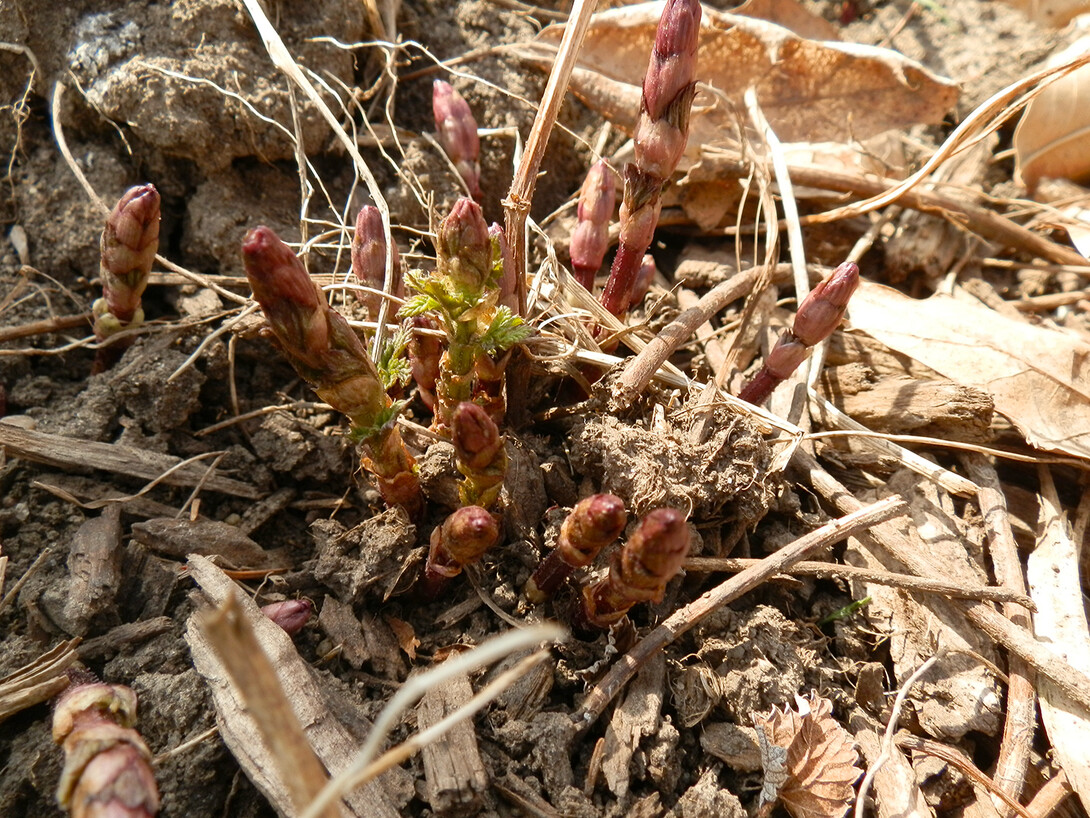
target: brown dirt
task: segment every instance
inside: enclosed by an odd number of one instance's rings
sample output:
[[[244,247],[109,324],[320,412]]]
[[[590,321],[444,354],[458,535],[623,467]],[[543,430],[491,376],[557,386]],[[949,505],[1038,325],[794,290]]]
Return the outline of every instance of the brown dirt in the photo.
[[[477,643],[509,626],[462,580],[435,604],[420,605],[401,593],[415,580],[428,536],[451,500],[454,474],[449,446],[433,444],[420,462],[432,515],[415,530],[394,512],[382,513],[335,415],[303,404],[316,399],[260,338],[215,339],[189,368],[179,369],[231,304],[175,280],[149,289],[144,308],[154,323],[112,371],[90,377],[93,351],[56,349],[87,334],[84,328],[19,340],[0,352],[0,388],[6,414],[43,432],[188,457],[223,451],[216,470],[258,487],[261,497],[292,490],[267,519],[253,519],[255,501],[204,490],[198,512],[209,520],[238,524],[265,549],[287,555],[293,569],[257,590],[260,603],[298,596],[347,604],[365,623],[366,652],[336,655],[336,626],[316,618],[296,639],[298,649],[353,718],[374,718],[395,684],[451,646]],[[300,184],[290,140],[223,92],[239,94],[265,115],[291,127],[291,101],[240,4],[227,0],[38,3],[0,3],[0,39],[29,46],[42,68],[26,95],[26,119],[0,116],[0,145],[12,164],[0,201],[0,220],[27,233],[29,256],[21,260],[10,242],[0,252],[0,325],[9,326],[85,311],[95,296],[101,220],[58,151],[50,130],[49,97],[57,80],[68,85],[60,115],[70,148],[96,191],[108,202],[133,183],[152,181],[163,194],[162,254],[206,275],[239,276],[239,239],[255,223],[269,224],[288,241],[299,241]],[[579,737],[569,717],[583,696],[587,670],[610,652],[606,639],[566,646],[546,673],[509,692],[474,726],[493,788],[483,795],[481,815],[521,815],[514,796],[575,816],[743,814],[761,786],[749,716],[817,687],[845,714],[855,701],[853,667],[891,661],[858,616],[819,626],[816,621],[852,602],[852,590],[840,582],[804,580],[796,586],[767,585],[702,624],[667,651],[661,677],[662,715],[637,743],[627,773],[608,772],[586,788],[592,753],[609,717]],[[125,506],[122,584],[89,622],[65,617],[69,552],[80,525],[96,515],[40,487],[51,483],[88,500],[104,490],[134,493],[145,481],[113,474],[46,467],[10,457],[0,460],[0,543],[8,559],[6,591],[45,555],[0,617],[0,677],[72,635],[89,640],[82,660],[105,680],[131,686],[140,698],[140,729],[155,756],[164,816],[267,816],[273,813],[216,736],[171,753],[216,723],[211,698],[181,635],[197,604],[182,569],[185,549],[128,537],[134,524],[180,510],[191,489],[162,486]],[[819,517],[813,497],[767,474],[771,455],[762,433],[745,418],[721,409],[709,441],[690,447],[684,410],[654,417],[649,404],[621,418],[592,414],[534,426],[512,435],[506,542],[488,556],[477,580],[498,610],[524,618],[520,591],[574,500],[598,489],[617,492],[638,512],[664,504],[692,511],[697,554],[765,553],[805,532]],[[484,208],[488,220],[499,220],[513,169],[511,128],[525,135],[543,85],[539,74],[490,54],[463,67],[487,83],[454,79],[491,135],[483,140]],[[946,21],[920,11],[894,43],[937,69],[970,80],[970,105],[1008,80],[992,71],[1000,54],[989,46],[968,50],[966,20],[1012,55],[1011,37],[1028,37],[998,5],[954,4]],[[294,57],[331,84],[368,89],[378,80],[378,62],[313,38],[331,35],[346,44],[370,39],[362,4],[352,0],[267,4]],[[443,61],[485,46],[528,39],[548,14],[524,14],[511,3],[405,0],[399,31]],[[48,706],[20,712],[0,728],[0,816],[59,815],[53,796],[62,758],[50,739]],[[442,212],[458,194],[450,169],[428,142],[432,72],[399,83],[394,122],[410,136],[395,163]],[[298,128],[306,151],[328,188],[315,194],[311,215],[335,222],[353,193],[352,168],[315,112],[305,107]],[[560,134],[545,161],[533,214],[543,219],[578,189],[588,151]],[[389,200],[404,249],[429,223],[429,214],[376,149],[365,152]],[[703,591],[711,580],[697,574],[672,584],[662,604],[632,613],[639,633]],[[22,55],[0,50],[0,93],[6,105],[23,98],[29,65]],[[902,3],[866,12],[848,37],[875,43],[900,18]],[[200,434],[233,414],[232,382],[241,412],[298,400],[298,407]],[[430,815],[419,758],[405,765],[418,785],[400,804],[405,815]],[[574,102],[563,114],[564,126],[592,141],[601,122]],[[169,628],[135,639],[114,627],[169,616]],[[420,643],[412,660],[397,647],[396,623],[409,623]],[[665,272],[686,240],[675,234],[661,252]],[[415,45],[401,74],[432,67]],[[569,597],[537,613],[564,619]],[[979,736],[979,757],[994,755],[994,737]],[[1048,42],[1034,31],[1028,53],[1043,54]],[[332,270],[332,254],[314,263]]]

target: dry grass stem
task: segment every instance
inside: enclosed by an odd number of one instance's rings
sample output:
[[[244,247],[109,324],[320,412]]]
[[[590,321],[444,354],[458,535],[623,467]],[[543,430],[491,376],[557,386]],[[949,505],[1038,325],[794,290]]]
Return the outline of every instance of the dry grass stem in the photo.
[[[966,117],[927,161],[913,174],[887,191],[869,199],[806,218],[802,223],[817,224],[855,217],[898,201],[902,195],[924,181],[943,162],[971,143],[996,130],[1023,107],[1038,93],[1053,82],[1090,63],[1090,54],[1084,54],[1062,65],[1045,68],[1020,79],[997,92],[982,103]]]
[[[405,681],[383,709],[366,741],[356,754],[349,765],[334,778],[312,803],[301,818],[318,818],[325,806],[361,784],[371,776],[371,764],[388,733],[399,721],[403,712],[418,701],[426,691],[449,679],[470,672],[507,656],[544,642],[561,641],[567,634],[556,624],[542,624],[508,632],[490,639],[474,649],[453,658]],[[465,706],[477,703],[479,695]],[[453,715],[444,721],[454,723]],[[489,692],[497,695],[499,690]]]
[[[825,579],[837,578],[858,580],[917,592],[943,595],[951,598],[984,600],[1015,605],[1032,612],[1036,607],[1029,595],[1004,587],[966,587],[951,582],[886,571],[877,571],[850,565],[813,561],[805,561],[794,564],[788,571],[769,579],[782,580],[800,576],[810,576]],[[687,560],[684,567],[689,572],[722,572],[737,573],[759,564],[762,560],[747,558],[730,558],[696,557]]]
[[[527,316],[525,283],[526,265],[526,240],[525,223],[531,204],[538,174],[551,131],[566,93],[572,70],[598,0],[575,0],[557,54],[520,162],[507,197],[503,202],[506,214],[505,231],[511,248],[512,262],[517,283],[518,315]]]
[[[867,771],[859,787],[854,810],[855,818],[863,818],[864,807],[871,783],[894,750],[894,736],[908,693],[916,683],[938,660],[938,656],[932,656],[918,667],[901,686],[893,703],[888,723],[881,742],[881,751],[876,759],[870,760]]]

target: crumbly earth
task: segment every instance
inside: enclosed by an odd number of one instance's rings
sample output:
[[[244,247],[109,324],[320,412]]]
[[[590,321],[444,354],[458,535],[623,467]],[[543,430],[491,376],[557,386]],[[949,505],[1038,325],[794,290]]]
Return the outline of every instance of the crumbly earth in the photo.
[[[165,817],[266,816],[274,814],[214,733],[216,711],[181,634],[197,603],[180,554],[129,537],[134,523],[184,512],[245,527],[247,537],[289,559],[292,569],[257,590],[259,602],[304,596],[327,608],[295,641],[349,721],[375,717],[397,683],[456,645],[474,644],[510,626],[499,616],[567,618],[572,592],[533,612],[520,591],[572,503],[594,490],[614,490],[638,511],[666,503],[690,512],[702,554],[726,553],[741,541],[756,556],[812,528],[814,502],[767,473],[772,455],[761,433],[741,416],[719,409],[711,438],[691,447],[685,408],[615,417],[592,414],[533,424],[512,435],[505,543],[488,556],[475,579],[491,606],[462,578],[438,601],[423,606],[404,593],[417,576],[429,534],[454,492],[450,449],[435,443],[420,462],[433,513],[415,529],[393,511],[383,514],[336,416],[313,406],[314,397],[265,341],[254,336],[208,335],[235,303],[176,277],[159,279],[144,297],[150,327],[112,371],[90,376],[93,351],[61,348],[88,334],[83,326],[6,343],[0,350],[0,413],[43,431],[85,441],[114,442],[182,458],[216,455],[217,472],[255,485],[263,498],[288,489],[282,504],[258,515],[254,500],[206,490],[189,506],[191,489],[159,485],[123,507],[123,581],[101,615],[77,626],[57,613],[72,582],[67,560],[81,523],[100,514],[96,499],[139,492],[145,481],[109,473],[55,468],[0,455],[0,544],[8,560],[3,593],[25,575],[27,581],[0,611],[0,678],[73,635],[87,639],[82,661],[106,681],[130,685],[140,697],[140,729],[154,756]],[[261,223],[298,242],[301,210],[328,227],[366,200],[346,157],[313,107],[295,105],[241,4],[231,0],[82,0],[60,4],[0,2],[0,38],[33,52],[0,51],[0,141],[9,171],[0,199],[6,238],[0,251],[0,327],[84,312],[95,297],[101,217],[59,152],[49,109],[56,100],[65,141],[91,186],[108,203],[133,183],[153,181],[163,195],[162,255],[189,269],[221,277],[227,292],[246,297],[237,247],[246,228]],[[843,713],[854,700],[849,668],[890,659],[859,622],[814,623],[852,601],[846,587],[810,580],[789,589],[774,584],[747,595],[669,648],[660,677],[661,715],[636,744],[626,771],[593,775],[592,753],[610,717],[578,736],[570,718],[596,665],[618,650],[606,637],[571,645],[505,694],[474,726],[492,788],[482,795],[481,815],[517,815],[528,802],[572,816],[741,815],[761,787],[749,714],[790,703],[794,693],[819,687]],[[295,58],[332,89],[350,89],[375,124],[390,111],[402,148],[382,129],[359,138],[414,264],[430,250],[417,237],[458,196],[458,182],[427,134],[434,61],[475,54],[454,80],[484,127],[482,170],[485,216],[501,222],[518,134],[524,140],[544,84],[541,75],[486,49],[530,38],[554,11],[483,0],[405,0],[398,15],[400,81],[391,107],[379,49],[356,46],[376,37],[358,0],[264,4]],[[920,12],[899,35],[937,69],[1000,83],[993,61],[1020,52],[1007,12],[956,3],[943,20]],[[50,818],[62,756],[51,740],[47,704],[19,712],[0,727],[0,816]],[[546,156],[532,214],[543,220],[577,190],[602,122],[574,102],[561,115],[565,127]],[[672,582],[663,603],[632,612],[639,633],[710,586],[707,574]],[[339,653],[335,612],[348,610],[365,622],[366,651]],[[292,139],[253,111],[295,132],[325,188],[301,193]],[[405,764],[417,787],[404,793],[403,815],[431,815],[420,758]],[[877,42],[901,13],[863,10],[858,39]],[[967,42],[961,6],[975,33],[1006,42],[1002,49],[939,47],[957,36]],[[316,268],[344,272],[345,255],[322,251],[311,257]],[[205,432],[216,423],[275,404],[288,408]],[[165,624],[135,637],[112,626],[156,620]],[[675,234],[660,248],[664,261],[674,258],[684,238]],[[553,383],[533,391],[553,400],[566,391]],[[832,21],[843,3],[814,5]],[[407,632],[419,640],[413,656],[404,650]],[[418,400],[409,413],[428,423]]]

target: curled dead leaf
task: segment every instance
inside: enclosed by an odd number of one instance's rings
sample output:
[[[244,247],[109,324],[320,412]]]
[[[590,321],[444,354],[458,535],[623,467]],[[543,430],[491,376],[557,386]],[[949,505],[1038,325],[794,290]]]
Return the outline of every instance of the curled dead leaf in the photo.
[[[1042,178],[1058,178],[1078,181],[1090,178],[1090,65],[1085,65],[1048,85],[1027,106],[1013,134],[1013,145],[1016,164],[1016,177],[1032,192]],[[1084,36],[1048,61],[1049,66],[1062,65],[1090,51],[1090,36]]]
[[[420,641],[416,636],[413,627],[408,623],[393,616],[385,615],[384,619],[394,634],[402,651],[406,654],[410,661],[415,661],[416,657],[416,648],[420,646]]]
[[[860,775],[859,758],[851,736],[832,716],[832,703],[815,693],[808,698],[796,697],[797,712],[786,706],[783,711],[774,708],[768,716],[752,716],[760,745],[765,778],[759,801],[759,811],[765,814],[776,800],[781,801],[794,818],[842,818],[854,798],[854,783]]]

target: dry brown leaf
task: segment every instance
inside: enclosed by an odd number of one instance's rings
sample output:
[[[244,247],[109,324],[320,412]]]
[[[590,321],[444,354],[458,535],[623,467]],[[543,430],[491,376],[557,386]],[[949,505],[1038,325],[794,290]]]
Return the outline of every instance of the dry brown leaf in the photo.
[[[795,0],[745,0],[747,1],[732,9],[730,13],[760,19],[785,27],[801,37],[816,40],[837,41],[841,40],[838,27],[819,16],[812,14]]]
[[[924,300],[914,300],[888,287],[864,281],[852,300],[848,313],[851,328],[865,332],[890,348],[911,357],[956,382],[986,391],[993,396],[996,410],[1010,419],[1031,445],[1083,458],[1090,458],[1090,345],[1073,335],[1006,317],[978,302],[937,295]]]
[[[957,86],[894,51],[868,46],[803,39],[787,29],[771,23],[705,8],[702,19],[698,71],[702,84],[694,102],[689,143],[695,150],[702,144],[721,140],[735,125],[734,105],[740,107],[744,90],[755,86],[760,104],[778,137],[784,142],[819,141],[846,142],[917,123],[938,123],[957,100]],[[576,94],[618,126],[631,132],[640,103],[640,87],[664,3],[655,1],[597,13],[591,22],[571,85]],[[535,64],[549,67],[564,27],[551,26],[542,31],[536,42],[517,52]]]
[[[1048,643],[1076,668],[1090,674],[1090,632],[1079,579],[1079,543],[1075,542],[1066,517],[1056,504],[1055,492],[1046,482],[1044,495],[1041,499],[1041,533],[1027,564],[1027,577],[1030,593],[1037,606],[1033,619],[1035,632],[1038,638]],[[1057,761],[1066,774],[1085,809],[1090,810],[1090,748],[1086,740],[1090,727],[1090,714],[1046,678],[1038,678],[1038,687],[1042,719]]]
[[[782,711],[775,709],[767,716],[754,716],[765,772],[765,784],[760,797],[761,808],[778,798],[795,818],[842,818],[854,797],[853,785],[861,772],[851,735],[833,718],[831,702],[812,693],[809,699],[796,696],[797,712],[787,707]]]
[[[407,622],[389,615],[385,615],[384,619],[394,634],[402,651],[406,654],[410,661],[415,661],[416,657],[416,649],[420,644],[420,640],[416,637],[415,632],[411,625]]]
[[[1029,190],[1034,190],[1041,178],[1060,178],[1078,181],[1090,177],[1090,66],[1084,66],[1046,86],[1027,106],[1014,132],[1013,145],[1016,163],[1016,176]],[[1049,66],[1063,65],[1090,50],[1090,37],[1084,36],[1048,61]]]
[[[1005,4],[1017,9],[1022,12],[1030,19],[1043,26],[1060,27],[1064,26],[1078,15],[1090,12],[1090,0],[1003,0]]]

